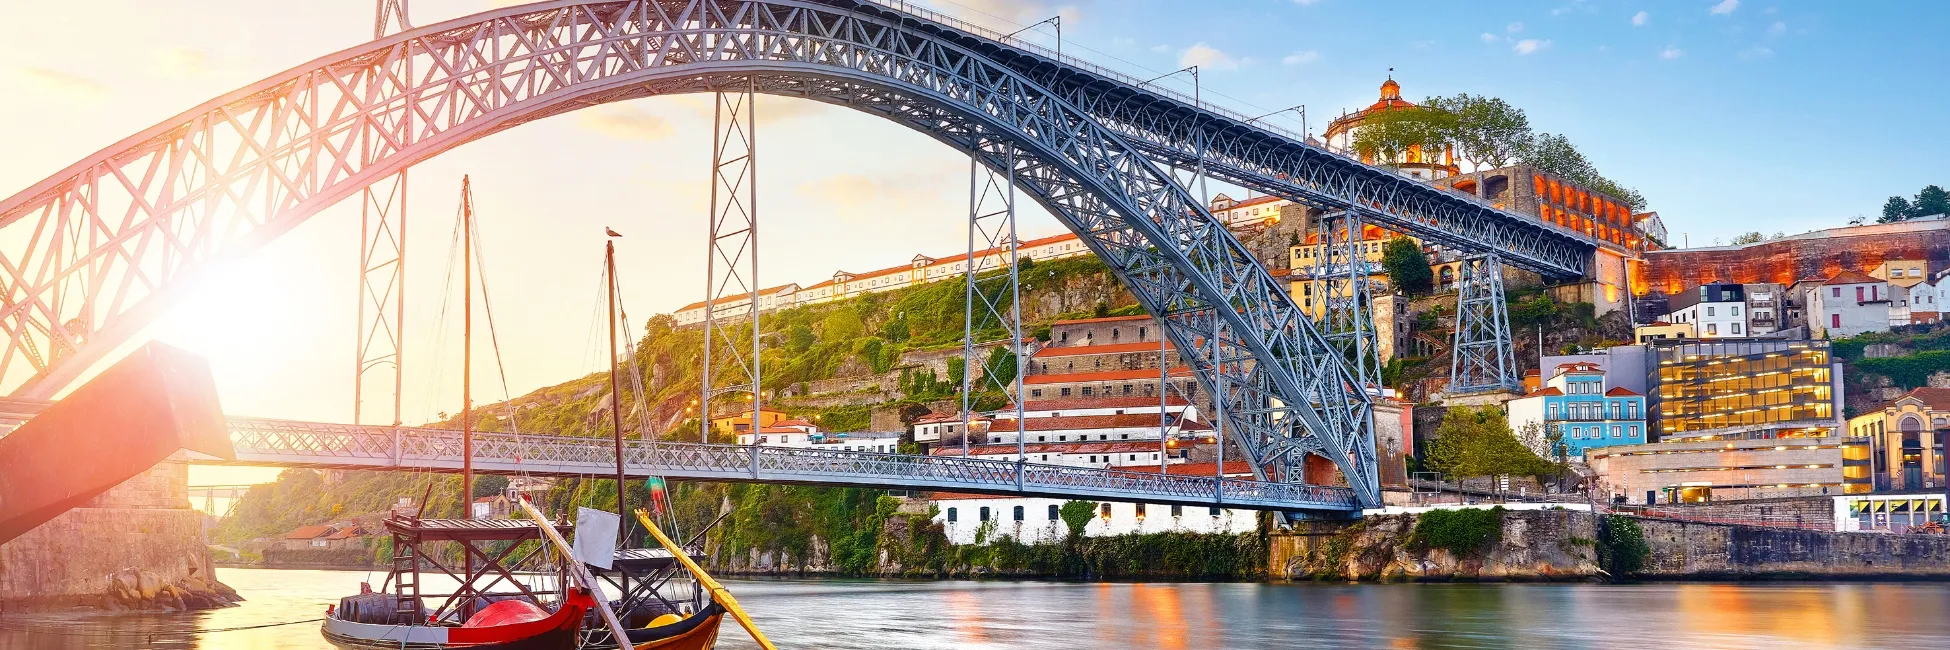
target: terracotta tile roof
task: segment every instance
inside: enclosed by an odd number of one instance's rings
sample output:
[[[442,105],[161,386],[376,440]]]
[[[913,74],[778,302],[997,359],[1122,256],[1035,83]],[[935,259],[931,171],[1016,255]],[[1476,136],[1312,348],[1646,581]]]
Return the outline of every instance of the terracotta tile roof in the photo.
[[[1124,321],[1153,320],[1152,316],[1145,314],[1128,316],[1117,316],[1055,321],[1051,325],[1069,325]]]
[[[811,422],[801,419],[793,418],[795,419],[787,419],[774,422],[772,426],[779,427],[809,427],[814,426]]]
[[[1884,281],[1862,273],[1851,270],[1844,270],[1824,280],[1823,285],[1838,285],[1872,283],[1879,283]]]
[[[1023,405],[1024,411],[1059,411],[1073,409],[1087,409],[1153,407],[1159,405],[1159,398],[1153,397],[1083,397],[1039,400],[1035,399],[1026,401]],[[1185,406],[1189,403],[1181,396],[1172,393],[1166,400],[1168,406]]]
[[[1605,393],[1606,396],[1640,396],[1641,394],[1621,386],[1612,388]]]
[[[795,284],[788,284],[762,289],[757,292],[762,295],[770,295],[780,293],[789,288],[797,288]],[[751,293],[723,297],[710,302],[714,304],[734,302],[741,299],[749,299]],[[705,301],[698,301],[679,308],[674,313],[703,308]]]
[[[1220,208],[1220,210],[1230,210],[1245,207],[1250,207],[1280,201],[1281,197],[1270,195],[1263,195],[1241,200],[1236,200],[1230,207],[1224,208]]]
[[[1560,389],[1553,387],[1545,387],[1524,395],[1524,397],[1543,396],[1561,396],[1565,394]]]
[[[1024,454],[1101,454],[1155,452],[1159,450],[1159,443],[1155,440],[1043,443],[1030,443],[1023,445]],[[969,451],[970,456],[1016,455],[1018,448],[1016,444],[1009,443],[972,446]],[[930,451],[933,456],[961,456],[960,447],[943,447]]]
[[[1147,352],[1156,353],[1161,347],[1158,342],[1121,343],[1104,345],[1045,347],[1034,354],[1031,358],[1075,356],[1137,352]],[[1174,349],[1167,343],[1164,347],[1167,351]]]
[[[1908,392],[1898,399],[1915,398],[1934,410],[1950,410],[1950,388],[1921,387]]]
[[[356,526],[352,526],[336,531],[325,538],[329,540],[340,540],[364,536],[368,533],[362,527]]]
[[[1070,430],[1087,430],[1117,428],[1156,428],[1161,420],[1156,413],[1140,413],[1138,414],[1037,417],[1025,418],[1023,430],[1032,432]],[[991,426],[991,431],[1012,431],[1016,429],[1013,417],[995,419]],[[1189,431],[1206,430],[1208,426],[1195,420],[1186,423],[1181,429]],[[1177,425],[1179,418],[1173,416],[1172,423]]]
[[[306,539],[314,539],[331,533],[331,527],[326,525],[315,525],[313,526],[302,526],[284,536],[285,539],[301,540]]]
[[[945,422],[957,422],[961,420],[958,414],[935,414],[931,413],[914,421],[914,424],[929,424]]]
[[[1033,385],[1098,381],[1113,381],[1139,379],[1157,379],[1159,373],[1154,370],[1121,370],[1112,371],[1031,375],[1023,378],[1023,383]],[[1170,376],[1175,377],[1190,376],[1190,370],[1181,368],[1171,371]]]

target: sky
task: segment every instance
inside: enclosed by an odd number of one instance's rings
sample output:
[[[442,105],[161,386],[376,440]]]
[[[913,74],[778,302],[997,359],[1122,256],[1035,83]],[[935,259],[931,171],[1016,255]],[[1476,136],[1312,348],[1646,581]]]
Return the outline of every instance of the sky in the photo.
[[[1526,111],[1535,129],[1569,136],[1607,177],[1643,192],[1679,244],[1709,245],[1747,231],[1802,233],[1877,214],[1887,197],[1950,181],[1929,143],[1950,142],[1950,84],[1942,83],[1950,3],[1761,2],[1757,0],[1485,3],[1294,0],[1165,1],[1161,0],[928,0],[936,9],[1009,31],[1061,14],[1064,51],[1146,78],[1198,64],[1203,96],[1251,115],[1305,104],[1309,130],[1374,101],[1390,70],[1409,100],[1464,92],[1503,98]],[[446,284],[460,177],[471,174],[508,393],[517,395],[601,368],[600,264],[603,226],[617,229],[624,302],[634,322],[702,298],[711,102],[702,95],[607,104],[531,123],[448,152],[411,171],[405,420],[418,423],[456,409],[460,399],[457,285]],[[0,195],[18,191],[109,144],[209,99],[325,54],[370,40],[373,4],[366,0],[102,0],[85,4],[9,1],[10,35],[0,44]],[[966,247],[967,160],[918,133],[836,107],[768,96],[760,100],[760,284],[816,283],[838,269],[864,271],[902,264],[916,253],[948,256]],[[330,208],[195,290],[138,338],[176,344],[209,357],[228,413],[341,422],[351,418],[358,223],[356,200]],[[475,0],[414,0],[410,18],[422,26],[508,4]],[[476,402],[502,398],[496,365],[485,341],[477,347]],[[1055,221],[1031,208],[1021,218],[1025,238],[1060,232]],[[1267,118],[1293,131],[1303,126],[1296,111]],[[1054,32],[1044,24],[1027,36],[1054,46]],[[368,398],[368,413],[388,411],[390,398]],[[1189,74],[1158,82],[1190,91]]]

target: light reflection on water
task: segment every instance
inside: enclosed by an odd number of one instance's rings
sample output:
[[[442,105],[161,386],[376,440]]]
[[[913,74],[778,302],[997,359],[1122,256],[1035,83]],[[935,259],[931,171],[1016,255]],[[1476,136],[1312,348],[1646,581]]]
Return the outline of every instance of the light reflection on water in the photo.
[[[1950,646],[1950,585],[1933,583],[1781,584],[1519,585],[1395,585],[842,581],[733,581],[727,582],[769,635],[784,649],[1134,649],[1201,650],[1224,648],[1542,648],[1660,650],[1679,648],[1886,648],[1909,650]],[[366,572],[219,569],[219,577],[250,599],[241,607],[184,615],[45,615],[0,617],[0,648],[170,648],[327,649],[315,623],[193,636],[196,631],[314,618],[369,576]],[[755,647],[728,621],[719,647],[736,650]],[[64,635],[19,633],[19,627],[59,628]]]

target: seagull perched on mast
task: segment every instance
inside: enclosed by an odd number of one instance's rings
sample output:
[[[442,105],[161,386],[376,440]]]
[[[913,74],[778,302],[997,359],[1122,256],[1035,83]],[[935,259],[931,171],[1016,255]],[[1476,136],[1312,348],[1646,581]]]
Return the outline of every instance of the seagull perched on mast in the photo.
[[[621,237],[622,235],[610,228],[605,227],[605,231],[608,236],[613,238],[616,237]]]

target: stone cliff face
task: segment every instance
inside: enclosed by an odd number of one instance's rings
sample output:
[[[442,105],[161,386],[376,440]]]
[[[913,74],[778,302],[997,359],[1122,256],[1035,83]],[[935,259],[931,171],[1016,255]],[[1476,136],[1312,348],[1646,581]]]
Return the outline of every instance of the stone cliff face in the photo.
[[[1630,518],[1643,539],[1645,553],[1643,567],[1626,575],[1610,575],[1599,561],[1606,517],[1576,510],[1506,511],[1497,537],[1476,553],[1459,555],[1440,548],[1425,548],[1410,539],[1417,515],[1378,516],[1351,523],[1319,522],[1269,539],[1269,574],[1276,579],[1447,581],[1453,580],[1746,579],[1799,579],[1942,578],[1950,575],[1950,536],[1847,533]]]
[[[1415,515],[1373,516],[1350,525],[1316,525],[1296,534],[1274,535],[1269,542],[1269,570],[1274,578],[1348,580],[1583,580],[1600,575],[1595,547],[1596,523],[1588,514],[1565,511],[1506,513],[1498,537],[1479,553],[1460,555],[1445,549],[1421,547],[1410,538],[1416,523]]]
[[[215,580],[202,527],[202,516],[187,505],[187,467],[181,454],[100,495],[81,508],[68,511],[0,547],[0,609],[40,609],[82,607],[117,609],[197,609],[225,606],[238,600],[234,591]]]

